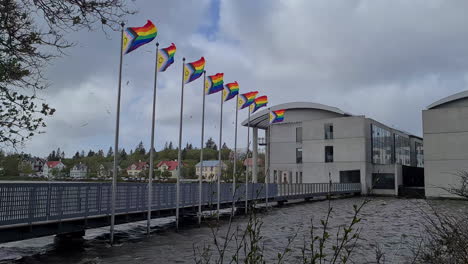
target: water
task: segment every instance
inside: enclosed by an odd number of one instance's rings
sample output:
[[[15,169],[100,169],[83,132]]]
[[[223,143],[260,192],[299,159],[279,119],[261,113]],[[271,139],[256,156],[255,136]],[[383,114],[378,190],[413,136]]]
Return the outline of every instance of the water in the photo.
[[[191,226],[186,226],[178,232],[174,232],[174,217],[153,220],[154,232],[150,238],[145,237],[146,223],[142,222],[117,226],[118,244],[113,247],[108,246],[107,228],[88,230],[84,241],[71,245],[60,242],[54,242],[54,237],[48,237],[17,242],[0,245],[0,263],[110,263],[114,264],[151,263],[194,263],[194,249],[210,245],[213,249],[213,229],[206,225],[200,228]],[[360,237],[351,258],[357,263],[375,263],[376,247],[385,254],[385,263],[407,263],[413,255],[412,251],[424,234],[425,214],[431,212],[426,200],[387,198],[375,198],[362,209],[360,216],[362,220],[358,225],[360,232]],[[268,263],[275,261],[278,253],[283,251],[289,239],[297,235],[289,247],[293,250],[288,256],[286,263],[300,263],[304,241],[308,239],[312,220],[315,226],[320,225],[320,219],[325,218],[328,208],[328,201],[315,201],[311,202],[287,205],[280,208],[276,207],[267,213],[259,214],[263,223],[261,232],[265,255]],[[354,198],[331,200],[333,210],[330,222],[330,235],[334,238],[338,226],[349,223],[353,214],[353,205],[362,203],[363,198]],[[459,214],[468,214],[468,201],[441,200],[439,201],[428,201],[436,210]],[[237,216],[232,225],[232,229],[239,228],[243,230],[247,222],[247,217]],[[219,230],[218,237],[222,240],[229,226],[225,217]],[[235,244],[231,243],[226,250],[230,256],[235,249]]]

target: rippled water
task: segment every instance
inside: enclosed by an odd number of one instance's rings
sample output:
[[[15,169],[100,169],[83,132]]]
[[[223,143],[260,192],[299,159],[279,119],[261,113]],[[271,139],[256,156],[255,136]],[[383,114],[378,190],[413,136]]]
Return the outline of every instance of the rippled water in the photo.
[[[145,222],[118,226],[118,244],[111,248],[107,242],[107,228],[88,230],[84,243],[66,246],[59,242],[54,243],[53,237],[49,237],[11,243],[0,245],[0,262],[11,263],[111,263],[115,264],[148,263],[194,263],[194,248],[201,248],[205,245],[213,245],[213,230],[207,225],[200,228],[187,225],[178,232],[174,232],[174,218],[153,220],[155,233],[149,238],[145,237]],[[360,215],[363,221],[358,225],[361,229],[360,238],[352,257],[356,263],[371,263],[375,261],[375,254],[377,246],[385,255],[386,263],[406,263],[412,257],[412,249],[418,242],[424,232],[425,214],[431,211],[425,200],[386,198],[375,198],[365,206]],[[300,263],[301,251],[305,238],[309,236],[312,218],[315,225],[319,225],[321,219],[325,218],[328,208],[328,201],[315,201],[312,202],[286,205],[282,207],[273,207],[269,212],[260,214],[263,224],[261,232],[263,239],[264,251],[269,263],[276,259],[278,253],[283,251],[290,238],[297,234],[291,245],[292,252],[288,256],[287,263]],[[352,198],[331,200],[333,210],[330,224],[332,238],[338,226],[349,223],[353,214],[353,205],[362,203],[363,198]],[[468,202],[462,201],[441,200],[439,201],[427,201],[437,210],[458,214],[468,214]],[[247,217],[239,216],[234,219],[233,228],[244,228],[247,222]],[[220,237],[225,234],[228,227],[228,221],[224,220],[219,231]],[[227,256],[234,251],[234,244],[230,245]]]

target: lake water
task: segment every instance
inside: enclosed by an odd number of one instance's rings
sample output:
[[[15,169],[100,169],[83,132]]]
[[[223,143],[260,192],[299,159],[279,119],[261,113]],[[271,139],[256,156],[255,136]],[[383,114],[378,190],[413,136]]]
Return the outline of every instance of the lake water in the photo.
[[[53,236],[4,244],[0,245],[0,263],[110,263],[114,264],[151,263],[195,263],[195,257],[194,248],[202,248],[209,245],[213,248],[213,228],[205,224],[201,228],[194,226],[185,226],[178,232],[174,232],[174,218],[153,219],[153,233],[148,239],[145,234],[146,222],[141,222],[117,226],[118,243],[114,246],[109,246],[107,237],[108,227],[87,231],[84,242],[72,245],[55,242]],[[361,230],[359,239],[351,257],[357,263],[375,263],[376,247],[384,253],[386,263],[407,263],[413,254],[412,249],[418,244],[423,234],[427,216],[431,211],[429,204],[437,210],[459,215],[468,213],[468,201],[440,200],[430,201],[414,199],[403,199],[384,197],[376,197],[362,209],[360,216],[363,220],[357,225]],[[261,230],[262,239],[261,243],[268,263],[275,261],[278,253],[283,251],[289,239],[297,235],[290,245],[291,251],[287,257],[286,263],[301,263],[303,241],[309,237],[312,219],[315,226],[320,226],[320,220],[326,216],[328,208],[328,201],[312,201],[276,207],[258,215],[263,223]],[[331,200],[332,212],[330,222],[332,241],[335,236],[337,228],[352,221],[353,205],[362,203],[363,197]],[[246,216],[238,216],[233,220],[232,229],[244,229],[248,220]],[[221,222],[218,237],[222,238],[229,226],[229,222],[225,216]],[[235,249],[234,241],[228,245],[226,255],[231,256]]]

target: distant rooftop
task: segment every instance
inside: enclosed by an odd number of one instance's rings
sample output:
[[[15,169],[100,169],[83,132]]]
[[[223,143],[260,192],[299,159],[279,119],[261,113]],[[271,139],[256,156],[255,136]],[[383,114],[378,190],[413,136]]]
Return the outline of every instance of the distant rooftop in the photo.
[[[219,166],[219,160],[206,160],[204,161],[203,162],[203,166],[210,167],[214,167]],[[196,164],[196,167],[200,167],[200,162]],[[225,166],[224,162],[223,163]]]

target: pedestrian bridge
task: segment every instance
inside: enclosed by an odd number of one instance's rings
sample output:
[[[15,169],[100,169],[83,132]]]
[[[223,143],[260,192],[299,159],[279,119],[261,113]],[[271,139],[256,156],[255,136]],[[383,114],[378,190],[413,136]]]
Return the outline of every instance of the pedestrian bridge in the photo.
[[[20,240],[50,235],[78,232],[91,228],[101,227],[110,225],[111,211],[111,183],[53,183],[35,182],[33,183],[0,183],[0,243]],[[355,194],[361,192],[361,185],[357,183],[332,183],[270,184],[250,183],[247,187],[248,193],[247,202],[284,202],[289,200],[304,199],[328,195]],[[148,184],[140,183],[118,183],[117,187],[115,224],[119,224],[145,220],[147,218]],[[176,184],[154,183],[151,200],[152,210],[152,218],[171,216],[175,215],[176,205]],[[200,187],[198,183],[181,183],[179,205],[181,218],[185,215],[194,215],[198,211]],[[234,203],[238,206],[246,206],[246,184],[237,184],[233,193],[233,183],[220,183],[220,208],[231,207]],[[218,204],[217,184],[202,183],[202,210],[213,210]]]

